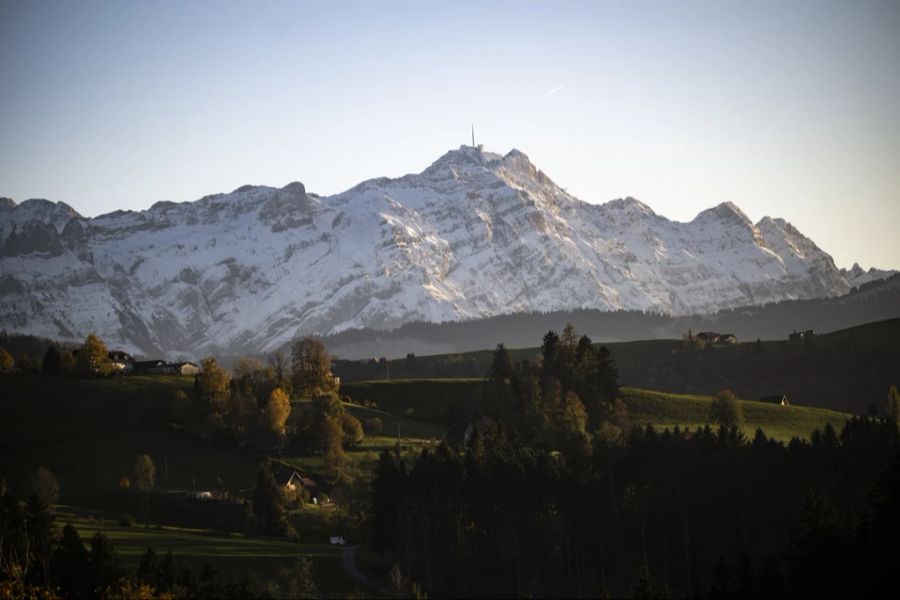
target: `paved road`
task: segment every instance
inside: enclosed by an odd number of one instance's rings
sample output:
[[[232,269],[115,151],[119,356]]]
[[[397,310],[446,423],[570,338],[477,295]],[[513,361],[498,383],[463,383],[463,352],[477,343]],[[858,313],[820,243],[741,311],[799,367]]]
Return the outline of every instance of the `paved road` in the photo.
[[[380,594],[386,596],[394,596],[395,594],[391,591],[383,588],[374,583],[359,570],[356,564],[355,557],[355,552],[356,546],[346,546],[343,550],[343,565],[348,574],[363,586],[368,589],[376,591]]]

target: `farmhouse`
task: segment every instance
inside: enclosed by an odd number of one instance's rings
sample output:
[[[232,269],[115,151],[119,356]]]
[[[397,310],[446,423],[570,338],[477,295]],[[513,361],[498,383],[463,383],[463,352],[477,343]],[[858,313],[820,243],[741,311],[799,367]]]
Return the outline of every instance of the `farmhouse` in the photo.
[[[165,366],[165,361],[158,359],[154,360],[140,361],[133,362],[132,372],[136,374],[148,374],[160,371],[151,371],[151,369],[156,370],[164,366]]]
[[[197,375],[200,371],[199,367],[195,363],[189,362],[180,362],[168,363],[160,359],[145,361],[138,361],[133,364],[133,372],[137,374],[152,374],[179,375]]]
[[[715,332],[705,331],[707,332],[699,332],[695,337],[707,343],[733,344],[737,343],[737,339],[735,335],[731,333],[726,333],[722,334]]]
[[[789,341],[794,342],[804,341],[808,341],[815,337],[815,332],[811,328],[810,330],[798,331],[796,329],[791,333],[789,335]]]
[[[125,373],[129,373],[133,370],[134,361],[133,357],[124,351],[108,351],[108,359],[109,359],[114,371]]]
[[[777,404],[783,406],[790,406],[787,395],[785,394],[779,394],[777,395],[761,396],[758,401],[773,404]]]
[[[292,471],[286,482],[283,484],[286,490],[295,491],[306,490],[310,498],[315,498],[319,490],[318,485],[314,480],[308,477],[301,476],[298,472]]]
[[[191,362],[184,362],[167,363],[163,368],[163,374],[180,375],[197,375],[200,371],[199,366]]]

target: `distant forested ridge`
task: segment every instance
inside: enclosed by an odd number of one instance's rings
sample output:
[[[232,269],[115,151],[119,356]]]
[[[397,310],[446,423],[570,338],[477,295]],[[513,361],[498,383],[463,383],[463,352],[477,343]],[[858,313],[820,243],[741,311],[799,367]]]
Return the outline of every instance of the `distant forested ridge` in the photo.
[[[788,340],[726,344],[711,344],[698,348],[684,340],[658,340],[606,344],[617,360],[622,385],[680,393],[714,395],[721,389],[730,389],[743,398],[753,399],[769,395],[785,394],[793,405],[813,406],[860,414],[882,414],[889,387],[900,383],[900,320],[894,318],[793,342]],[[422,357],[412,354],[396,360],[334,361],[335,372],[345,382],[391,378],[482,377],[487,375],[492,356],[489,350]],[[532,359],[540,351],[535,347],[509,350],[516,360]]]
[[[599,342],[662,339],[678,339],[689,329],[698,332],[708,330],[735,334],[739,340],[786,340],[793,330],[834,331],[880,320],[900,317],[900,274],[886,280],[874,281],[854,289],[847,295],[834,298],[786,301],[758,306],[732,309],[711,314],[680,317],[637,311],[603,311],[591,309],[568,311],[518,313],[468,321],[436,323],[414,322],[390,331],[368,330],[348,330],[322,339],[331,353],[345,359],[380,357],[398,358],[411,353],[419,355],[463,352],[491,348],[501,339],[510,348],[533,346],[534,340],[550,329],[561,331],[567,322]]]

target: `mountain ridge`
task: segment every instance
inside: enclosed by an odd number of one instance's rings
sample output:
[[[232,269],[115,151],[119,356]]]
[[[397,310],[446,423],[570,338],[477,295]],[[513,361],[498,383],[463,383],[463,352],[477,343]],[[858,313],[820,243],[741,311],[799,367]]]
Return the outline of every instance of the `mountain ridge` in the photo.
[[[727,201],[699,213],[690,223],[671,221],[630,196],[598,205],[583,202],[558,186],[517,149],[502,155],[463,145],[444,154],[421,173],[367,180],[332,197],[308,193],[300,181],[280,188],[248,185],[190,202],[159,201],[143,211],[117,211],[86,219],[65,203],[37,200],[0,202],[0,326],[10,331],[74,340],[96,330],[113,345],[141,353],[186,354],[264,352],[281,346],[298,335],[334,333],[356,327],[392,328],[411,321],[453,321],[521,311],[586,308],[641,310],[679,315],[795,298],[841,296],[864,275],[838,270],[830,256],[786,221],[766,217],[755,224],[734,204]],[[867,277],[889,274],[878,270]]]

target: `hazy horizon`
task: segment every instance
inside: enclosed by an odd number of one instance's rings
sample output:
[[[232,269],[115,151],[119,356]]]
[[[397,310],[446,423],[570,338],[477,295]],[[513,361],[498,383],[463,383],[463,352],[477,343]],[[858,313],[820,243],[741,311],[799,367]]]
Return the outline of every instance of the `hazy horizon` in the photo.
[[[563,5],[459,4],[449,7],[405,3],[332,5],[217,3],[64,3],[0,1],[0,82],[6,91],[0,114],[0,196],[64,201],[87,217],[119,209],[142,210],[159,200],[188,201],[248,184],[279,186],[298,179],[312,192],[331,196],[369,178],[419,172],[448,150],[470,143],[470,124],[475,123],[476,142],[499,154],[517,147],[558,184],[582,200],[597,203],[632,195],[671,220],[688,221],[702,210],[731,200],[755,222],[765,216],[786,218],[843,266],[900,268],[900,72],[900,4],[888,2],[834,3],[567,3]]]

